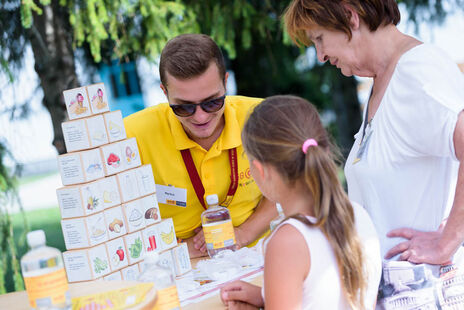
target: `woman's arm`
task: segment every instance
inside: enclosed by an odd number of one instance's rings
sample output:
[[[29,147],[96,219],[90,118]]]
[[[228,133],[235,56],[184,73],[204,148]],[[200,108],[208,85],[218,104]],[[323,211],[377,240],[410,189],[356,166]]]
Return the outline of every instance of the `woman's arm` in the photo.
[[[464,238],[464,200],[464,112],[460,112],[454,132],[453,139],[456,156],[460,162],[456,187],[455,196],[452,208],[443,229],[439,228],[437,231],[427,232],[418,231],[410,228],[402,228],[393,230],[386,235],[389,237],[402,237],[409,240],[400,243],[394,247],[386,254],[386,258],[391,258],[400,253],[400,259],[409,261],[414,263],[445,264],[450,263],[454,254],[463,242]],[[428,189],[433,191],[434,189]]]

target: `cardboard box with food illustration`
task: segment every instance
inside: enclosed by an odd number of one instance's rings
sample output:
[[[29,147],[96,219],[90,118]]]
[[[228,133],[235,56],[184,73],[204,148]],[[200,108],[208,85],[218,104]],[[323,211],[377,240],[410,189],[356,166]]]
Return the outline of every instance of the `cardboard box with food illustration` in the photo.
[[[141,196],[145,196],[156,192],[156,187],[151,164],[146,164],[134,169],[136,174],[137,182],[139,190]]]
[[[109,111],[109,107],[108,100],[104,84],[102,83],[96,83],[98,84],[94,84],[86,86],[86,88],[90,104],[92,114],[97,114]]]
[[[121,204],[121,195],[119,191],[119,189],[116,178],[115,176],[109,176],[111,177],[106,177],[102,179],[98,180],[99,186],[101,192],[101,196],[104,207],[105,208],[109,208]]]
[[[158,229],[160,237],[159,244],[161,251],[162,251],[173,248],[177,245],[177,241],[174,226],[172,219],[173,218],[166,218],[168,219],[164,219],[159,223],[155,225]]]
[[[64,100],[68,114],[68,118],[71,120],[86,117],[92,115],[90,104],[87,93],[86,87],[80,87],[72,89],[63,91]]]
[[[76,282],[93,280],[105,276],[111,272],[106,246],[104,244],[85,249],[68,251],[63,253],[63,259],[68,279],[68,282]]]
[[[159,245],[161,236],[160,238],[158,227],[155,225],[151,225],[142,230],[143,243],[145,247],[145,251],[148,252],[153,251],[158,252],[162,251]]]
[[[135,264],[124,268],[121,270],[122,278],[123,280],[130,281],[136,281],[141,271],[139,264]]]
[[[140,199],[144,216],[146,226],[148,226],[157,223],[161,221],[161,219],[158,202],[156,196],[156,194],[151,194]]]
[[[62,219],[70,218],[87,216],[104,210],[104,206],[99,181],[94,181],[92,182],[78,185],[62,187],[56,190],[59,207],[60,207],[61,215]]]
[[[189,255],[188,248],[186,243],[181,243],[178,245],[170,250],[172,255],[174,268],[175,268],[175,275],[178,276],[184,275],[185,273],[189,272],[192,268]]]
[[[143,240],[142,235],[140,231],[138,231],[131,234],[126,235],[123,237],[126,249],[127,249],[127,256],[129,264],[131,265],[143,260],[145,251],[144,250]]]
[[[131,169],[117,174],[116,178],[119,190],[121,194],[121,201],[124,203],[141,197],[137,182],[137,176],[135,170]]]
[[[97,115],[91,117],[64,122],[62,124],[62,129],[67,152],[72,152],[94,148],[109,143],[104,119],[102,115]]]
[[[100,212],[86,217],[67,219],[61,220],[61,224],[65,243],[66,249],[78,249],[93,246],[104,242],[108,240],[108,235],[104,213]]]
[[[107,94],[103,82],[63,92],[70,120],[62,124],[68,154],[58,156],[59,169],[64,187],[57,189],[57,197],[62,219],[61,224],[67,250],[63,255],[69,282],[92,281],[136,280],[140,273],[145,252],[154,251],[160,252],[162,263],[171,268],[174,274],[179,275],[191,269],[187,246],[183,244],[178,246],[172,218],[161,219],[152,167],[150,164],[142,165],[136,138],[127,138],[121,111],[109,111]]]
[[[115,110],[117,111],[114,111],[103,114],[104,119],[109,140],[110,143],[126,139],[126,133],[123,121],[122,114],[120,110]]]
[[[104,214],[107,226],[108,236],[110,240],[116,238],[120,237],[127,234],[127,226],[125,222],[123,213],[121,205],[104,210]]]
[[[114,239],[105,243],[106,244],[111,270],[114,271],[119,270],[129,265],[127,252],[123,238],[120,238]]]
[[[142,229],[146,227],[144,216],[144,212],[142,203],[140,199],[138,199],[123,204],[122,207],[123,212],[127,229],[129,233],[131,233]]]
[[[104,163],[104,168],[106,176],[112,175],[129,169],[137,167],[141,165],[141,161],[136,140],[135,138],[131,138],[105,145],[100,147],[102,159]]]
[[[60,155],[58,157],[58,165],[63,185],[71,185],[89,182],[100,178],[104,177],[103,164],[100,153],[98,149],[91,149],[93,150],[82,151]]]

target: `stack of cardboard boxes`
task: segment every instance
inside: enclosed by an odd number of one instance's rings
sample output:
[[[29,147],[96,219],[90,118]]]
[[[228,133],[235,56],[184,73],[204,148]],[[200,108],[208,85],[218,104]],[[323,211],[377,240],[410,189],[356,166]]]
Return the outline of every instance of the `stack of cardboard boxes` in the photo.
[[[172,219],[161,219],[156,194],[155,184],[151,165],[142,165],[136,139],[126,137],[121,111],[110,111],[104,85],[101,83],[69,90],[63,92],[68,113],[69,121],[62,123],[64,138],[68,153],[58,156],[58,165],[64,187],[57,189],[57,196],[62,218],[61,223],[67,252],[62,253],[69,282],[89,281],[97,279],[114,280],[135,280],[140,272],[145,251],[156,251],[160,253],[161,263],[170,268],[176,276],[182,275],[191,269],[190,261],[186,244],[178,245]]]

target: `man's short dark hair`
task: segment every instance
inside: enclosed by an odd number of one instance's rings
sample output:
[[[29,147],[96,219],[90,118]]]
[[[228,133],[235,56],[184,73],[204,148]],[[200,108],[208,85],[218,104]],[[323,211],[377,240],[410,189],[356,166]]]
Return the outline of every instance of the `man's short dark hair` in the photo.
[[[168,41],[161,54],[159,67],[161,83],[167,88],[167,73],[175,78],[183,80],[197,77],[206,71],[212,62],[216,63],[221,78],[224,78],[226,70],[223,55],[220,49],[214,41],[209,36],[202,34],[182,34]]]

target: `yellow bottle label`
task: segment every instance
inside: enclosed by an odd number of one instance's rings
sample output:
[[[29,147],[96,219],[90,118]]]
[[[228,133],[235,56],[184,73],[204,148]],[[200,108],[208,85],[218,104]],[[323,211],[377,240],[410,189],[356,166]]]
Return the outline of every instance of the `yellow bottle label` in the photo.
[[[234,229],[231,220],[221,222],[212,224],[203,225],[203,230],[205,238],[205,242],[208,249],[218,249],[233,245],[236,243],[235,238]]]
[[[132,286],[118,289],[95,294],[72,298],[72,310],[95,309],[118,309],[120,310],[135,306],[143,302],[147,298],[147,294],[150,298],[150,292],[153,288],[153,283],[142,283]]]
[[[25,277],[24,280],[27,293],[29,298],[30,304],[32,308],[37,308],[37,303],[46,302],[52,305],[56,305],[61,304],[66,302],[66,294],[68,290],[68,284],[64,267],[58,270],[51,273],[39,276],[31,277]]]
[[[155,306],[152,310],[171,310],[180,309],[180,304],[178,296],[177,288],[174,284],[173,286],[163,289],[157,291],[157,301]]]

